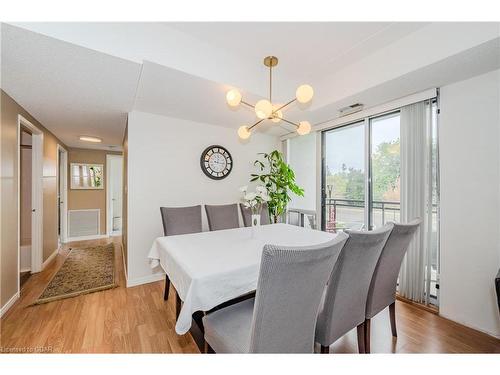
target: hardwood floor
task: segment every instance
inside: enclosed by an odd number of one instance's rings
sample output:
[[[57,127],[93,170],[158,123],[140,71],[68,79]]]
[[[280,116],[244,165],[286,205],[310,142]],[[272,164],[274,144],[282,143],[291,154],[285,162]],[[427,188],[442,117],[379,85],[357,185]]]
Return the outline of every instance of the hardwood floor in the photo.
[[[171,298],[168,302],[163,300],[163,282],[147,284],[126,289],[120,241],[120,236],[113,239],[76,242],[66,244],[52,264],[39,274],[33,274],[22,289],[20,298],[1,320],[1,328],[0,347],[21,350],[34,347],[53,352],[84,353],[199,353],[198,348],[189,334],[181,336],[177,335],[174,330],[175,314],[175,298]],[[70,247],[89,246],[115,242],[115,263],[117,275],[118,288],[61,300],[37,306],[29,306],[39,295],[62,264]]]
[[[163,281],[130,288],[125,287],[120,240],[120,236],[112,239],[76,242],[65,245],[52,264],[41,273],[32,275],[21,290],[21,297],[0,321],[0,352],[38,350],[68,353],[200,353],[190,334],[180,336],[175,333],[175,298],[163,301]],[[371,321],[371,353],[500,353],[500,340],[460,325],[401,301],[396,302],[396,312],[398,339],[392,338],[388,311],[384,311]],[[70,247],[87,246],[112,242],[116,245],[115,257],[118,288],[62,300],[36,306],[29,306],[43,290],[64,260]],[[355,329],[333,344],[330,353],[357,353],[357,335]],[[176,295],[171,289],[170,296]]]

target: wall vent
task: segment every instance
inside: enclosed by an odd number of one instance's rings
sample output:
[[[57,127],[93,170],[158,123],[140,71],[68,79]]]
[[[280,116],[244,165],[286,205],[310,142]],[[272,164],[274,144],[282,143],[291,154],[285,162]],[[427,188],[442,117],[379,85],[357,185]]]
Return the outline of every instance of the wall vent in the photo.
[[[355,113],[363,110],[364,106],[360,103],[356,103],[349,106],[339,109],[339,115],[340,117]]]
[[[68,227],[69,237],[77,237],[96,236],[100,234],[100,209],[84,209],[80,210],[68,210]]]

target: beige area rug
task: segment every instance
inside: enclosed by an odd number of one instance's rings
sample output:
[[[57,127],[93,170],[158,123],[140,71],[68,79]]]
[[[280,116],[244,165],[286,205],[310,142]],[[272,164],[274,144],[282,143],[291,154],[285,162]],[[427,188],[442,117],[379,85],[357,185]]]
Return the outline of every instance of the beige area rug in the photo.
[[[33,304],[40,304],[112,288],[116,287],[115,278],[114,245],[109,244],[84,248],[75,248],[71,250],[64,263],[54,276],[39,298]]]

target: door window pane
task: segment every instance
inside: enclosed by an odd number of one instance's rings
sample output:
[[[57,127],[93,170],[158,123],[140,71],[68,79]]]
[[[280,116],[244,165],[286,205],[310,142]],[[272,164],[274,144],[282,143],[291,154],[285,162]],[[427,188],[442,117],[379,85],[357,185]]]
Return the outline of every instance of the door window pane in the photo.
[[[371,133],[371,197],[370,228],[374,229],[382,226],[389,221],[400,222],[400,118],[399,113],[400,112],[370,119]]]
[[[345,228],[360,229],[364,228],[365,175],[364,150],[365,146],[364,123],[360,122],[355,124],[335,129],[324,133],[324,187],[323,224],[324,230],[332,232]]]

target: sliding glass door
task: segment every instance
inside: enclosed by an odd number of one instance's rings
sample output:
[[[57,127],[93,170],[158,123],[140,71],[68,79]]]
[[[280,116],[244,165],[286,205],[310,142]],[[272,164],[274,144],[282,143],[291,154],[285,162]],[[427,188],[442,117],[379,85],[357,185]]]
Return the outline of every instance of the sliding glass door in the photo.
[[[401,151],[400,147],[401,131],[401,110],[396,110],[382,115],[367,117],[359,121],[322,132],[322,200],[321,225],[323,231],[334,232],[345,229],[372,230],[380,227],[390,221],[401,222]],[[428,152],[426,156],[426,175],[422,183],[428,191],[426,195],[430,197],[425,203],[425,219],[420,230],[425,232],[424,294],[426,303],[437,304],[439,287],[439,209],[437,118],[437,107],[435,99],[425,102],[428,121],[425,142]]]
[[[344,229],[374,229],[382,226],[389,221],[400,221],[400,117],[398,111],[386,115],[375,117],[323,132],[323,185],[322,189],[323,197],[323,230],[333,232]]]

